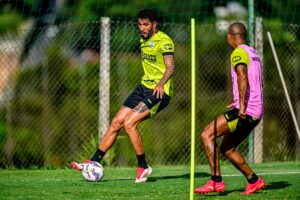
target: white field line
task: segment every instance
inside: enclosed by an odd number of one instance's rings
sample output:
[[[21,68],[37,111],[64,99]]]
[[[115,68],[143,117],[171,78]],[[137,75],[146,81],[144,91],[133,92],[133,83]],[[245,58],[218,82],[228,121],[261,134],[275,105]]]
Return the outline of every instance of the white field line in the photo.
[[[257,175],[279,175],[294,174],[300,174],[300,171],[296,171],[294,172],[280,172],[266,173],[257,173]],[[221,176],[228,177],[243,176],[243,174],[236,174],[228,175],[230,174],[226,174]]]

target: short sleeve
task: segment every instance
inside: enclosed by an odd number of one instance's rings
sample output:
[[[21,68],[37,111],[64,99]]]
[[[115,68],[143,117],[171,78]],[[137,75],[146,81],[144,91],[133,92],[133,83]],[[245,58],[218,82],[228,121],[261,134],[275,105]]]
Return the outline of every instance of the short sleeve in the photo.
[[[160,48],[160,49],[163,55],[174,55],[174,44],[172,40],[170,39],[164,39],[161,41]]]
[[[250,61],[250,59],[245,49],[241,48],[237,48],[232,52],[231,57],[231,64],[234,69],[238,64],[243,64],[247,66],[248,68]]]

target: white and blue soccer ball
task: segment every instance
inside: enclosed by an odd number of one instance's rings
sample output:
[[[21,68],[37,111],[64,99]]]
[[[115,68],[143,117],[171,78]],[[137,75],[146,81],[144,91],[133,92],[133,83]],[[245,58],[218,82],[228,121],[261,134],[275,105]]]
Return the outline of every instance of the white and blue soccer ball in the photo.
[[[82,171],[82,174],[85,180],[89,182],[95,182],[99,181],[103,178],[104,174],[104,170],[103,166],[99,163],[94,161],[89,161],[89,162],[84,164]]]

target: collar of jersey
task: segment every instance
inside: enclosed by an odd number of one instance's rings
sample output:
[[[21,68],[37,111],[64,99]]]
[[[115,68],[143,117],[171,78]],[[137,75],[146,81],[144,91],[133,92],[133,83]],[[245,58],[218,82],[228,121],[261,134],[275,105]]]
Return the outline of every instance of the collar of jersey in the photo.
[[[159,30],[158,33],[157,31],[154,35],[150,36],[152,37],[148,39],[144,39],[142,38],[140,39],[141,43],[145,43],[151,40],[152,40],[152,41],[156,39],[156,38],[160,32]]]

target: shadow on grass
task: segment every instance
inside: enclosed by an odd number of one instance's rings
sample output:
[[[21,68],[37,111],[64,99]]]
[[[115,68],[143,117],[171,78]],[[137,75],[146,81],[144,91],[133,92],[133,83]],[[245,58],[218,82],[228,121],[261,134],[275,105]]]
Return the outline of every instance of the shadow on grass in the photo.
[[[267,183],[264,189],[265,190],[274,190],[284,188],[286,188],[292,185],[292,184],[289,183],[285,181],[280,181],[276,182],[273,182]]]
[[[171,179],[190,179],[190,175],[189,173],[187,174],[179,175],[165,176],[161,176],[151,177],[151,176],[149,177],[147,182],[154,182],[158,180]],[[195,173],[195,178],[204,177],[210,177],[210,174],[208,173]]]
[[[189,173],[187,174],[179,175],[163,176],[150,176],[147,181],[148,182],[156,182],[158,180],[175,179],[190,179],[190,175]],[[135,178],[119,178],[115,179],[106,179],[101,181],[101,182],[114,181],[122,181],[135,180]],[[195,173],[195,178],[204,177],[210,177],[210,174],[206,173]]]
[[[207,197],[215,197],[226,196],[231,193],[234,192],[236,192],[236,190],[227,190],[221,193],[217,193],[215,192],[207,194],[195,194],[196,196]]]

